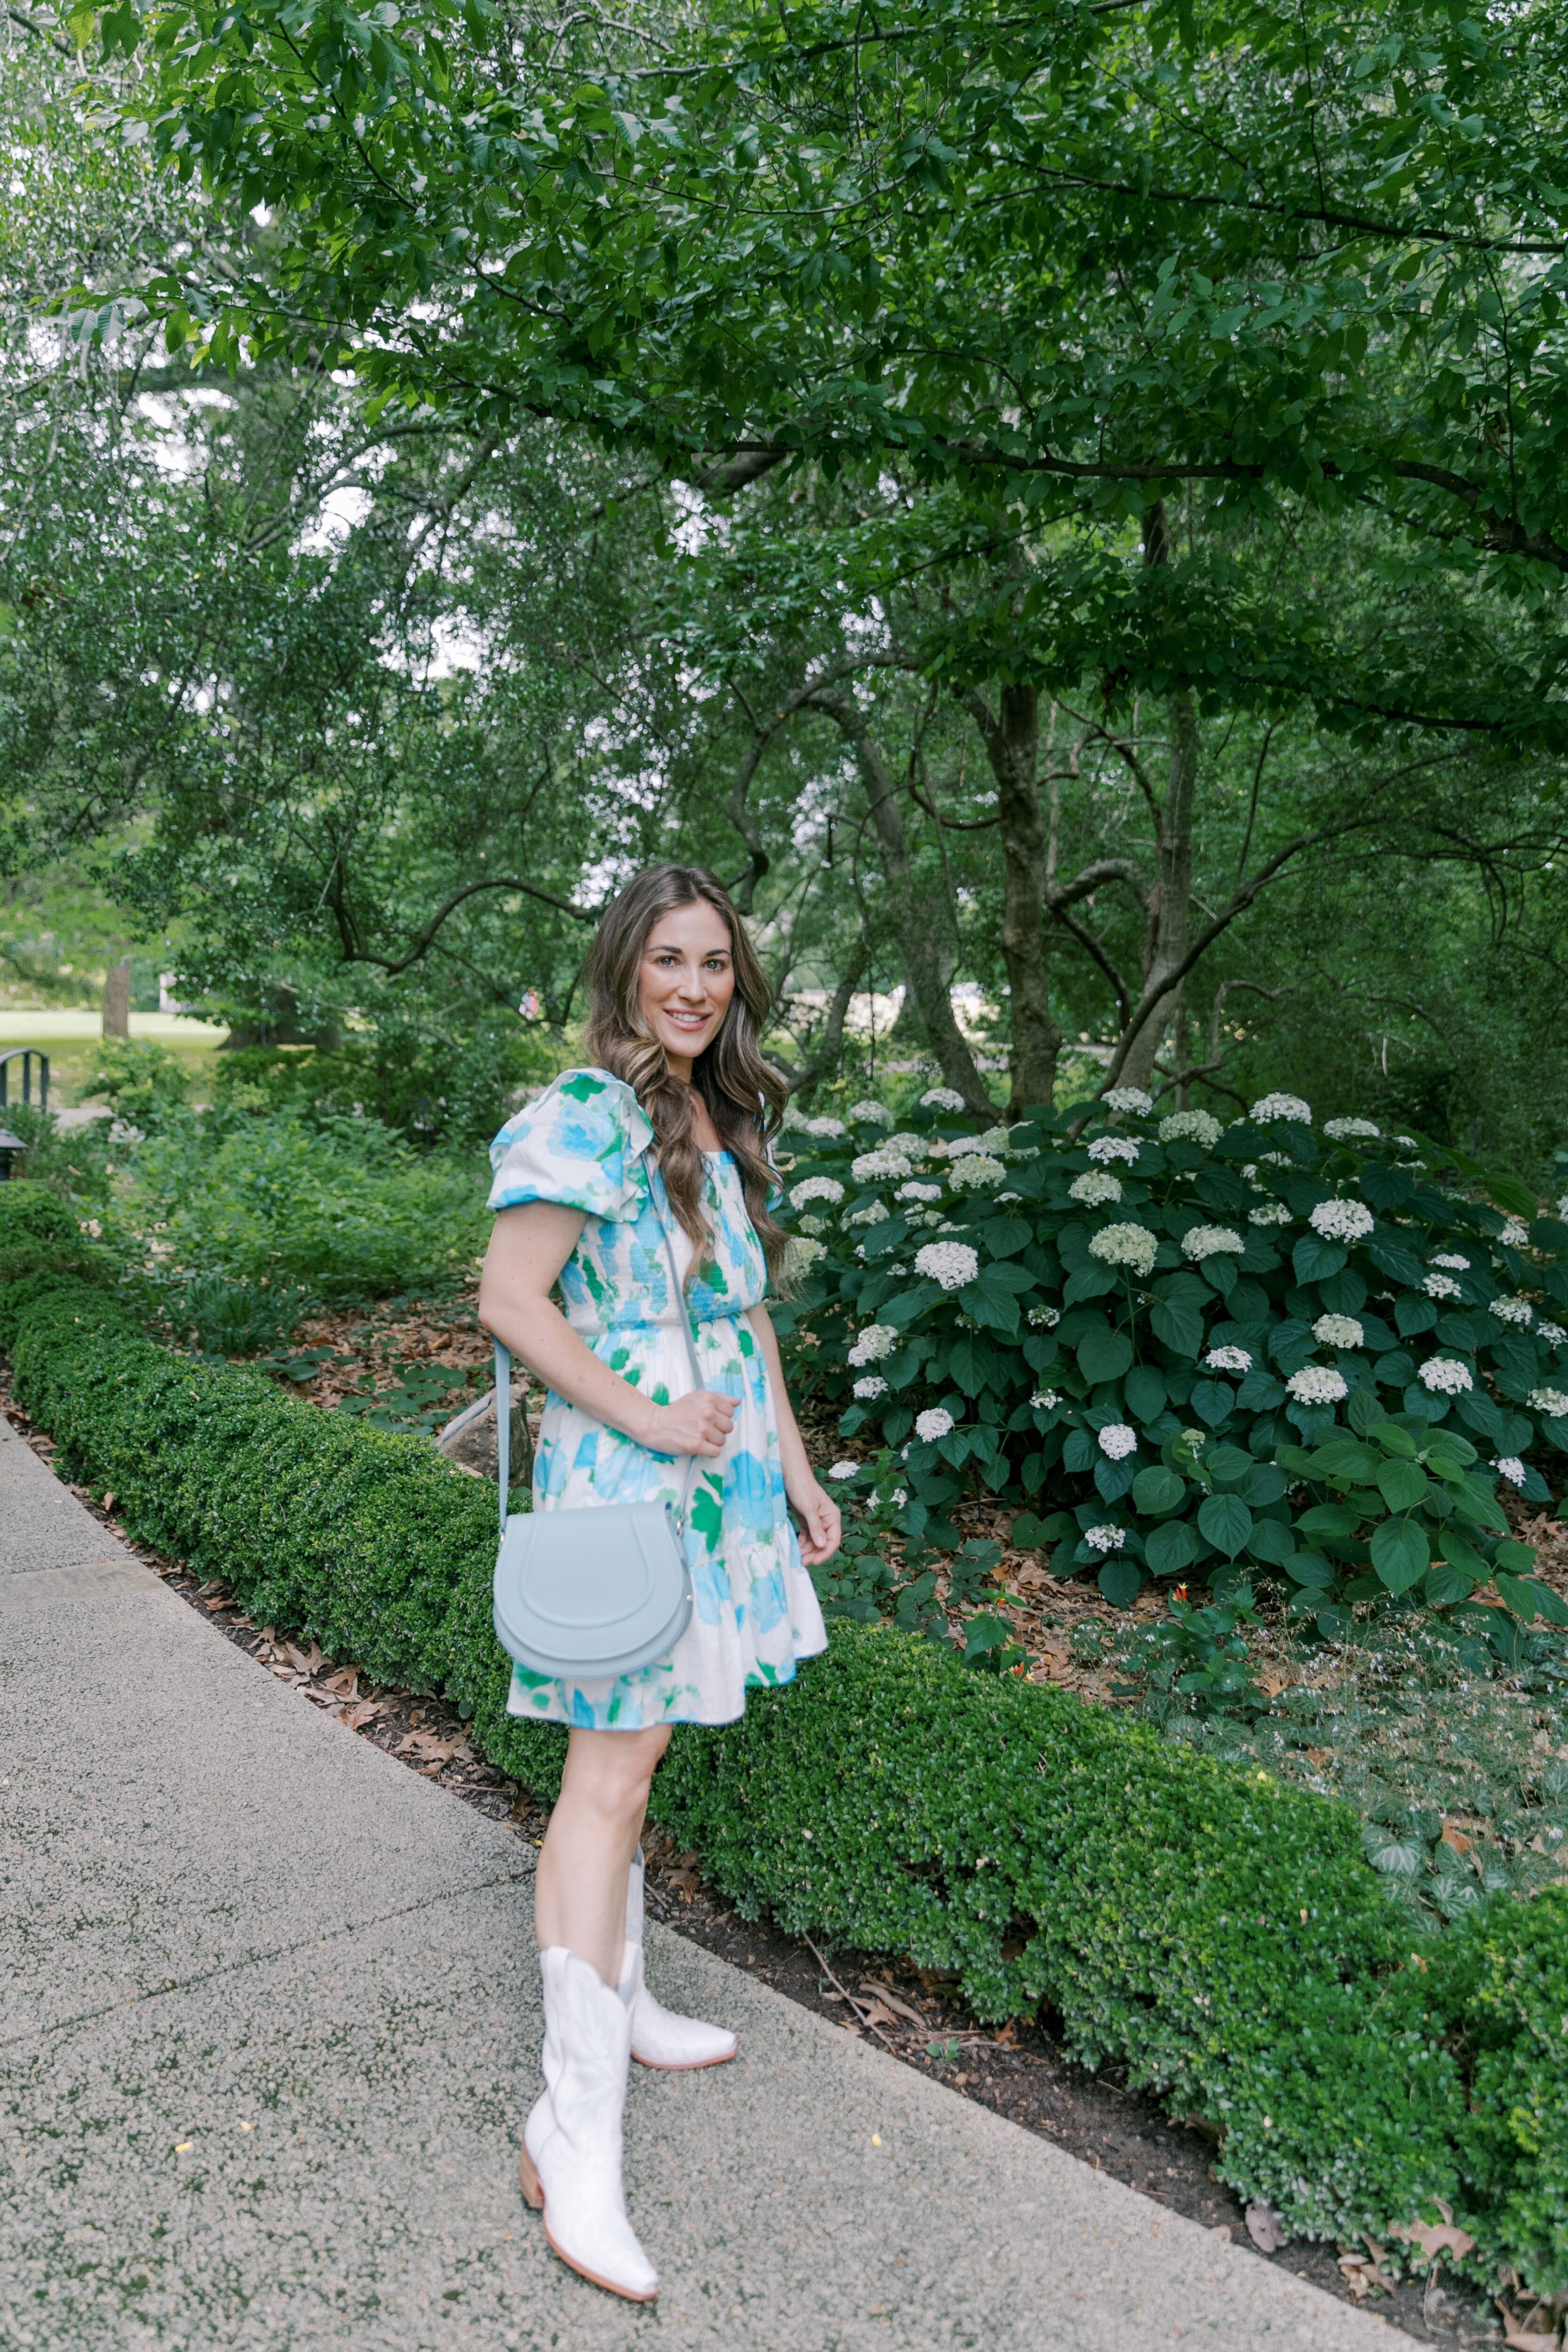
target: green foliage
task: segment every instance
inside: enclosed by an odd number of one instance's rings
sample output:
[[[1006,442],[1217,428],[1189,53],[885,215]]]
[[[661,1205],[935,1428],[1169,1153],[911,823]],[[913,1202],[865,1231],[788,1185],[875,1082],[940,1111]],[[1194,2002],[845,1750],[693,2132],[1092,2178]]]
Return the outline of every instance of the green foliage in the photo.
[[[1457,2144],[1466,2198],[1488,2212],[1488,2261],[1509,2263],[1538,2294],[1568,2292],[1568,1890],[1557,1886],[1527,1904],[1494,1903],[1479,1911],[1437,1949],[1432,2006],[1448,2017],[1455,2043],[1462,2049],[1471,2093]]]
[[[174,1275],[216,1274],[253,1286],[306,1289],[329,1301],[445,1288],[469,1271],[482,1249],[486,1227],[482,1168],[457,1154],[420,1154],[375,1119],[321,1115],[308,1122],[295,1114],[234,1114],[183,1118],[141,1143],[117,1214],[127,1238]]]
[[[190,1103],[190,1075],[178,1055],[154,1041],[106,1038],[86,1078],[84,1090],[89,1097],[107,1101],[115,1118],[148,1135],[166,1129]]]
[[[718,1732],[683,1731],[656,1780],[655,1810],[747,1916],[767,1906],[785,1927],[955,1971],[981,2014],[996,2018],[1048,2001],[1074,2053],[1093,2066],[1112,2061],[1173,2105],[1223,2127],[1222,2175],[1320,2235],[1386,2230],[1446,2200],[1479,2240],[1482,2264],[1510,2258],[1543,2286],[1561,2275],[1566,2238],[1560,2198],[1561,2072],[1552,2073],[1568,1932],[1561,1903],[1488,1914],[1463,1948],[1415,1940],[1363,1860],[1355,1816],[1258,1771],[1205,1760],[1053,1690],[960,1670],[934,1646],[886,1626],[843,1623],[789,1691],[751,1694],[744,1720]],[[251,1373],[196,1365],[147,1344],[116,1304],[79,1280],[34,1276],[13,1343],[18,1391],[80,1477],[112,1486],[134,1532],[226,1581],[252,1614],[291,1628],[379,1679],[448,1690],[471,1717],[481,1750],[547,1795],[558,1785],[563,1733],[505,1715],[509,1669],[489,1624],[490,1498],[414,1440],[377,1434],[297,1402]]]
[[[552,1076],[559,1053],[549,1033],[490,1013],[449,1031],[425,1031],[387,1021],[371,1036],[351,1036],[337,1046],[250,1046],[222,1054],[216,1063],[212,1099],[219,1111],[271,1112],[329,1127],[336,1120],[369,1114],[416,1144],[487,1144],[509,1114],[518,1089]]]
[[[934,1101],[890,1138],[878,1121],[817,1121],[792,1132],[791,1201],[821,1255],[780,1322],[813,1334],[802,1374],[843,1405],[846,1435],[871,1427],[901,1454],[908,1496],[896,1525],[914,1541],[956,1543],[950,1508],[970,1488],[1027,1502],[1014,1539],[1062,1544],[1117,1605],[1129,1605],[1145,1580],[1204,1578],[1221,1595],[1244,1575],[1271,1580],[1325,1634],[1343,1630],[1354,1601],[1416,1594],[1432,1608],[1462,1612],[1478,1584],[1493,1580],[1517,1622],[1564,1614],[1509,1530],[1497,1494],[1498,1461],[1529,1500],[1551,1499],[1544,1478],[1520,1457],[1551,1445],[1568,1452],[1568,1225],[1548,1216],[1526,1225],[1440,1177],[1443,1154],[1348,1122],[1314,1134],[1305,1105],[1278,1097],[1223,1131],[1204,1114],[1175,1114],[1147,1132],[1147,1110],[1082,1116],[1080,1132],[1050,1110],[974,1140]],[[1535,1204],[1489,1179],[1515,1209]]]
[[[85,1281],[105,1279],[112,1261],[83,1234],[73,1209],[54,1190],[34,1180],[12,1178],[0,1186],[0,1344],[6,1344],[19,1312],[40,1284],[45,1287],[64,1276]]]

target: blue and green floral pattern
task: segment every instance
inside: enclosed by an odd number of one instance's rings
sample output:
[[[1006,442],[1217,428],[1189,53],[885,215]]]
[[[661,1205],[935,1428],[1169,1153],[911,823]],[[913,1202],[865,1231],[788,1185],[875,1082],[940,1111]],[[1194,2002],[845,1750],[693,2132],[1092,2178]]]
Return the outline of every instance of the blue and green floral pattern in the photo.
[[[707,1156],[703,1206],[713,1239],[708,1262],[687,1286],[704,1388],[736,1400],[736,1418],[723,1455],[702,1464],[689,1514],[687,1541],[695,1603],[692,1620],[668,1661],[610,1681],[563,1682],[515,1668],[508,1708],[517,1715],[600,1728],[637,1728],[674,1722],[725,1723],[743,1713],[745,1689],[791,1681],[797,1660],[826,1647],[822,1614],[787,1513],[773,1402],[765,1363],[745,1314],[763,1299],[767,1272],[733,1161],[721,1152]],[[567,1072],[501,1129],[491,1147],[493,1211],[545,1200],[584,1210],[586,1223],[557,1286],[567,1319],[597,1355],[629,1382],[665,1403],[693,1385],[655,1201],[664,1207],[662,1181],[647,1155],[654,1130],[629,1087],[602,1070]],[[535,1509],[668,1499],[679,1506],[686,1464],[650,1452],[552,1391],[547,1396],[533,1472]],[[693,1250],[667,1213],[683,1279]]]

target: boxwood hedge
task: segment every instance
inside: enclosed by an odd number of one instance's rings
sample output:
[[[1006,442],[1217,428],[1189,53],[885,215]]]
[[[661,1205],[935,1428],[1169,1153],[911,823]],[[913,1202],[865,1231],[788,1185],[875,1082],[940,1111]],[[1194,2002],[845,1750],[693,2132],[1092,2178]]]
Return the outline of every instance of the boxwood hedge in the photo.
[[[972,1674],[892,1627],[843,1623],[791,1691],[753,1694],[742,1723],[680,1737],[656,1780],[655,1811],[747,1916],[769,1906],[785,1927],[952,1972],[982,2017],[1047,2007],[1070,2050],[1092,2065],[1114,2062],[1182,2113],[1203,2116],[1223,2135],[1217,2169],[1246,2196],[1268,2198],[1299,2231],[1376,2234],[1449,2208],[1478,2242],[1468,2267],[1489,2277],[1507,2263],[1542,2294],[1568,2289],[1568,1895],[1493,1904],[1447,1936],[1415,1935],[1362,1859],[1353,1814],[1257,1771],[1201,1759],[1054,1690]],[[491,1500],[421,1444],[326,1416],[250,1372],[197,1363],[149,1343],[103,1286],[36,1267],[37,1238],[10,1188],[0,1198],[0,1339],[12,1349],[16,1392],[86,1482],[112,1487],[134,1533],[226,1581],[252,1614],[307,1637],[379,1680],[447,1691],[469,1717],[481,1750],[549,1797],[558,1783],[562,1735],[504,1714],[507,1669],[490,1630]]]

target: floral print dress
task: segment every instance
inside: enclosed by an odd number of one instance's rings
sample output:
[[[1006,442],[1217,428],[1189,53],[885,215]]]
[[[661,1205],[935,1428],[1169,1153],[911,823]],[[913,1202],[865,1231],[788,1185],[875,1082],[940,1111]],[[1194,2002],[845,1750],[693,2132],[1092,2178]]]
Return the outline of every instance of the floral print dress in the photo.
[[[686,1286],[703,1388],[735,1400],[736,1416],[722,1455],[700,1462],[685,1536],[694,1598],[693,1616],[668,1659],[616,1678],[564,1682],[516,1666],[507,1706],[514,1715],[592,1727],[637,1729],[670,1722],[726,1723],[743,1714],[745,1689],[790,1682],[797,1661],[827,1646],[822,1613],[786,1508],[774,1406],[765,1362],[744,1312],[763,1300],[767,1272],[733,1160],[723,1152],[707,1155],[703,1210],[713,1238],[709,1264]],[[662,1180],[648,1156],[654,1129],[629,1087],[601,1069],[571,1070],[505,1125],[491,1145],[493,1211],[542,1200],[586,1211],[584,1231],[558,1281],[560,1298],[570,1324],[604,1362],[659,1403],[675,1400],[694,1385],[654,1196],[664,1212],[683,1280],[694,1252],[665,1205]],[[652,1453],[552,1391],[548,1392],[534,1465],[533,1506],[539,1510],[667,1499],[679,1509],[688,1462]]]

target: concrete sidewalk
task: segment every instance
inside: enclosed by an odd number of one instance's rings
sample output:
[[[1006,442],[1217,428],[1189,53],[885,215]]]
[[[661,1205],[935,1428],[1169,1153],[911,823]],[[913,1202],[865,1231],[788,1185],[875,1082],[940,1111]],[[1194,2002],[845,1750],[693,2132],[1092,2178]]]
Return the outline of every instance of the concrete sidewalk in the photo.
[[[1170,2346],[1361,2352],[1412,2340],[1259,2262],[821,2021],[672,1935],[649,1927],[649,1973],[667,1998],[733,2026],[743,2053],[732,2066],[682,2077],[632,2070],[627,2171],[632,2214],[664,2281],[657,2306],[619,2304],[556,2264],[516,2189],[517,2136],[535,2087],[540,2015],[530,1927],[530,1848],[306,1705],[212,1631],[100,1528],[0,1420],[0,2338],[28,2352],[353,2347],[366,2352],[471,2352],[516,2346],[821,2352],[986,2347],[986,2352],[1129,2352]]]

